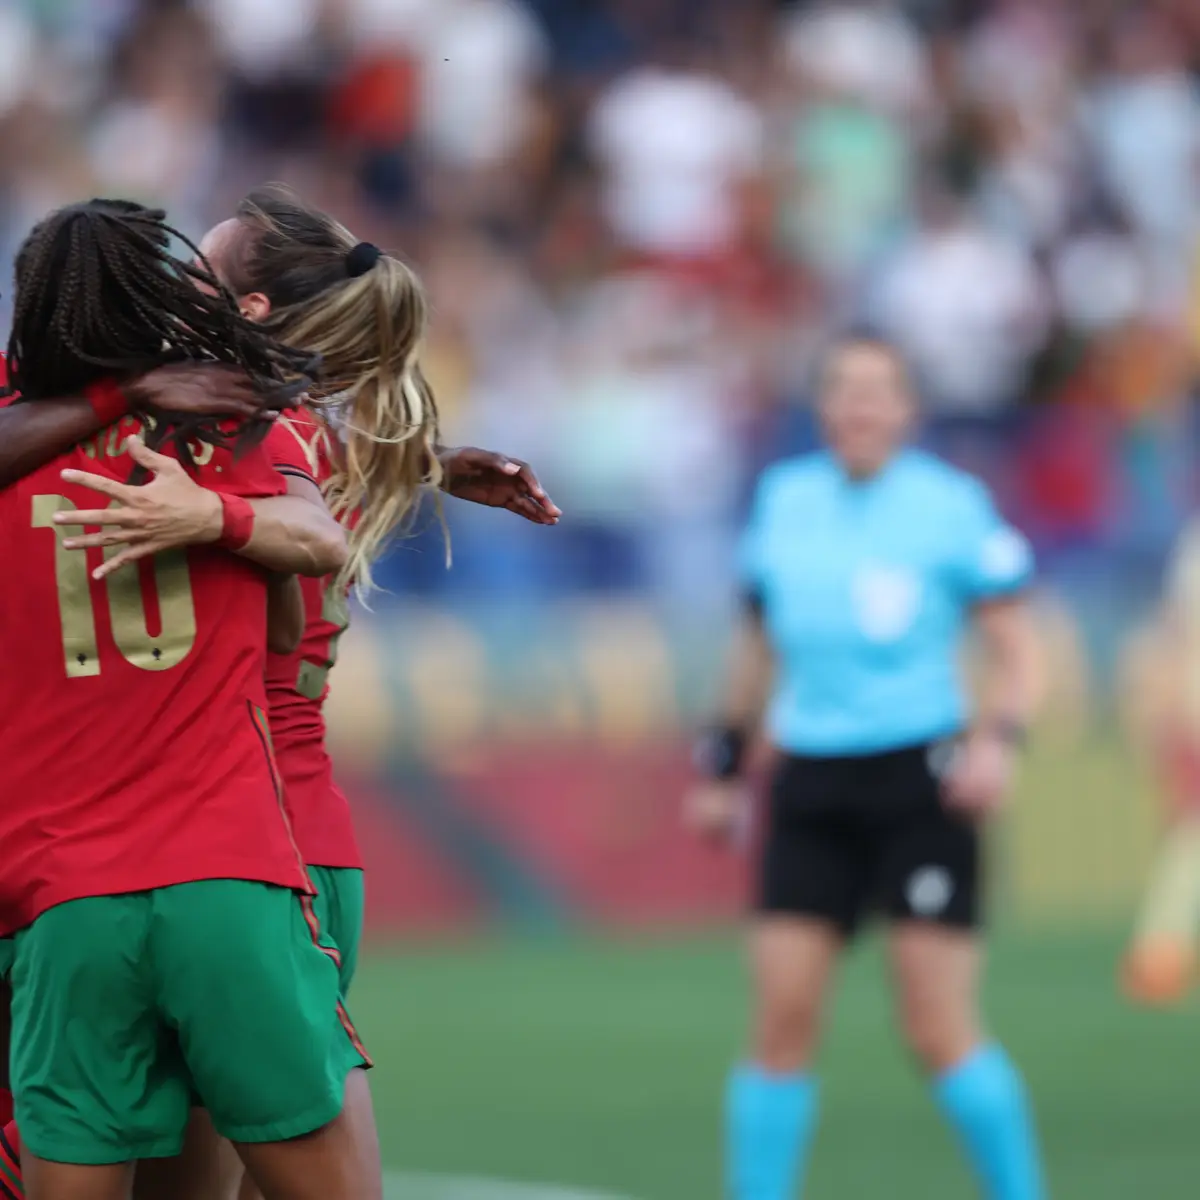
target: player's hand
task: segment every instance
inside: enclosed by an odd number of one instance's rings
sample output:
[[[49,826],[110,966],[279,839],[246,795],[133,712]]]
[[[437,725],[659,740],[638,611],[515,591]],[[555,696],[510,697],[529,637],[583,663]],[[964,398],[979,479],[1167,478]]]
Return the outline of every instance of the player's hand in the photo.
[[[278,414],[276,406],[282,402],[278,398],[265,406],[248,374],[235,367],[214,363],[181,362],[160,367],[123,386],[133,406],[139,410],[148,408],[183,414],[227,416],[246,419],[274,419]]]
[[[555,525],[563,513],[550,499],[528,464],[495,452],[470,447],[442,449],[438,456],[444,475],[442,489],[457,498],[487,506],[504,508],[536,524]]]
[[[711,780],[695,784],[685,796],[684,809],[685,824],[693,833],[707,841],[725,845],[739,845],[745,836],[749,826],[750,802],[745,786],[738,780],[720,781]]]
[[[177,461],[147,448],[140,439],[130,438],[126,447],[131,457],[154,476],[146,485],[134,486],[87,472],[66,469],[61,474],[65,482],[88,487],[110,498],[114,502],[109,508],[58,512],[54,517],[56,526],[101,526],[101,532],[74,535],[62,541],[65,549],[124,546],[93,571],[93,578],[101,579],[129,563],[182,546],[212,543],[220,538],[223,527],[223,509],[218,494],[198,485]]]
[[[970,734],[955,753],[943,779],[944,796],[949,807],[965,814],[980,816],[990,815],[1003,807],[1011,792],[1016,773],[1017,755],[1011,743],[993,732],[979,730]]]

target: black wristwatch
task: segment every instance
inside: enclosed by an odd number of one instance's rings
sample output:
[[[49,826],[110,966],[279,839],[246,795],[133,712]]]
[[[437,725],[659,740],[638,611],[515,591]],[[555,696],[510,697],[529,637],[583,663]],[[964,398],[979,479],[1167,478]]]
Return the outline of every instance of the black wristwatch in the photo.
[[[699,773],[713,780],[726,781],[737,778],[741,771],[747,747],[748,739],[744,731],[733,726],[718,726],[707,731],[698,738],[693,749],[693,764]]]

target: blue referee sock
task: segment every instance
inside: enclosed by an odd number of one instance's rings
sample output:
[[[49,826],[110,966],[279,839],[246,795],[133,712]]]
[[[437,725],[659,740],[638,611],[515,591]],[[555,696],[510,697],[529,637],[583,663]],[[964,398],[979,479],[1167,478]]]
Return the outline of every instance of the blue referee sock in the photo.
[[[732,1072],[726,1092],[726,1171],[728,1200],[795,1200],[797,1183],[802,1177],[815,1129],[817,1110],[817,1084],[807,1075],[771,1075],[754,1066],[745,1066]]]
[[[958,1065],[934,1080],[934,1091],[942,1111],[958,1133],[988,1200],[1044,1200],[1045,1192],[1039,1155],[1026,1088],[1018,1071],[999,1045],[981,1046]]]

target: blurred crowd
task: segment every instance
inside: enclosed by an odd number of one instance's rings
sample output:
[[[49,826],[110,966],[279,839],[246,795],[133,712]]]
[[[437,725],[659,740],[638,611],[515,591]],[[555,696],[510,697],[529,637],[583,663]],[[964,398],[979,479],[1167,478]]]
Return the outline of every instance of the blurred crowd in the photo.
[[[722,602],[737,524],[756,470],[769,459],[814,443],[809,395],[821,349],[840,328],[867,324],[895,338],[910,355],[928,407],[928,437],[995,484],[1010,515],[1033,535],[1049,573],[1093,585],[1098,563],[1157,563],[1200,490],[1194,405],[1200,345],[1200,5],[1190,0],[918,0],[815,3],[744,0],[0,0],[0,256],[51,206],[89,194],[119,194],[164,204],[178,225],[197,235],[254,183],[283,178],[361,234],[409,257],[425,274],[436,311],[427,364],[443,402],[447,439],[493,445],[534,460],[569,519],[552,532],[453,507],[456,567],[447,575],[439,551],[394,557],[387,585],[456,599],[637,591],[675,609]]]

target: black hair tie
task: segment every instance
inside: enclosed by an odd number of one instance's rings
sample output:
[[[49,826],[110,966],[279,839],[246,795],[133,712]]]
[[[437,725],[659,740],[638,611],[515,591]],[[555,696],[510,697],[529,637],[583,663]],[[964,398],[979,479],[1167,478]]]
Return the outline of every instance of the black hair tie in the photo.
[[[346,256],[346,266],[349,277],[356,278],[370,271],[382,256],[382,251],[374,244],[367,242],[360,242],[349,251]]]

